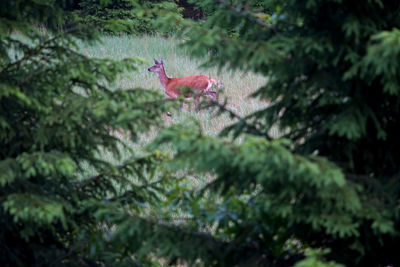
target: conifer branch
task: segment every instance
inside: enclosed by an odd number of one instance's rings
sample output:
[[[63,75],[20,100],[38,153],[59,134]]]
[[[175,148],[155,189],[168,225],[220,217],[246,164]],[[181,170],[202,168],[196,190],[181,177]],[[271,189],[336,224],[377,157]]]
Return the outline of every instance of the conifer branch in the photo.
[[[226,113],[232,118],[236,119],[245,125],[248,130],[248,133],[265,137],[265,138],[270,141],[274,139],[267,133],[269,132],[263,132],[263,131],[259,129],[263,127],[258,123],[256,125],[248,123],[247,121],[248,117],[243,117],[236,113],[232,110],[226,107],[226,101],[222,104],[217,101],[213,100],[207,104],[207,107],[217,107],[222,114],[222,112]]]
[[[190,240],[191,243],[196,243],[203,244],[203,248],[206,250],[212,250],[221,252],[217,254],[223,258],[228,256],[225,254],[228,254],[237,258],[237,262],[251,260],[254,264],[258,263],[264,265],[273,261],[274,257],[270,251],[265,248],[261,248],[257,242],[253,242],[245,245],[234,241],[230,241],[228,242],[220,240],[205,232],[192,232],[185,230],[181,227],[170,224],[160,223],[149,218],[144,218],[134,214],[125,213],[126,215],[135,220],[140,220],[145,225],[152,225],[152,232],[174,233],[173,236],[181,236],[180,240]],[[157,242],[159,244],[154,244],[156,247],[163,243]],[[175,244],[179,249],[179,244]],[[224,256],[219,254],[223,252]],[[185,243],[180,245],[185,246]]]
[[[72,246],[71,246],[67,253],[60,256],[59,257],[49,264],[49,266],[58,266],[58,265],[61,261],[70,257],[78,250],[82,248],[86,245],[87,241],[88,240],[84,240],[79,243],[80,244],[76,244]]]
[[[154,154],[147,156],[133,160],[134,161],[129,161],[123,164],[119,165],[115,167],[117,171],[119,171],[134,164],[143,164],[146,160],[147,159],[154,156],[155,158],[156,156],[155,154],[153,155]],[[111,172],[107,173],[103,173],[93,176],[79,184],[78,186],[77,184],[77,189],[81,189],[89,185],[90,184],[94,183],[98,180],[108,175],[114,174]]]
[[[21,58],[20,59],[10,63],[1,70],[0,71],[0,76],[14,66],[18,65],[23,62],[28,60],[39,53],[43,50],[48,48],[52,48],[51,43],[52,43],[58,39],[65,41],[61,38],[64,37],[68,34],[71,33],[77,29],[70,29],[54,36],[53,37],[48,39],[37,46],[33,47],[34,48],[29,49],[28,53],[26,54]],[[62,48],[67,49],[69,49],[65,47],[62,47]],[[61,48],[62,46],[58,47],[56,48]]]
[[[273,27],[264,21],[261,20],[257,18],[250,12],[242,9],[234,5],[232,5],[228,4],[225,0],[219,0],[220,3],[234,12],[241,15],[246,18],[255,23],[263,27],[264,28],[268,28],[266,29],[271,30],[276,34],[278,34],[278,31]]]

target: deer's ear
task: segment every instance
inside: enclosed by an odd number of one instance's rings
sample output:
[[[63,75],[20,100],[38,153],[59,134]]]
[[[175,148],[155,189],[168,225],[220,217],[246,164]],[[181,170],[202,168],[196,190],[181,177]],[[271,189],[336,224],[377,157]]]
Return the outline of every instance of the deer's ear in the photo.
[[[160,64],[155,58],[154,61],[155,64]]]
[[[163,64],[163,58],[161,56],[161,64]]]

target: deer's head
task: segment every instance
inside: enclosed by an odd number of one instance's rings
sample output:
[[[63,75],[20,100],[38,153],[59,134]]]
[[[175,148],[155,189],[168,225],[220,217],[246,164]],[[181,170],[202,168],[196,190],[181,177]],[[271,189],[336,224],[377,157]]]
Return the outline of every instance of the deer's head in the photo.
[[[162,57],[160,62],[158,62],[155,58],[154,61],[155,65],[149,68],[148,69],[149,72],[157,72],[157,73],[161,71],[162,71],[163,67],[163,59]]]

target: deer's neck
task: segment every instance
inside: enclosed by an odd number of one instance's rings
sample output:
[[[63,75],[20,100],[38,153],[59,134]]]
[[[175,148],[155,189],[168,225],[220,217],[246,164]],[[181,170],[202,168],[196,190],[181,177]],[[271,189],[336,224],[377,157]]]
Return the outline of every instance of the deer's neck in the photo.
[[[161,83],[164,88],[166,88],[167,82],[168,84],[169,79],[166,74],[164,69],[163,67],[159,73],[158,71],[158,75]]]

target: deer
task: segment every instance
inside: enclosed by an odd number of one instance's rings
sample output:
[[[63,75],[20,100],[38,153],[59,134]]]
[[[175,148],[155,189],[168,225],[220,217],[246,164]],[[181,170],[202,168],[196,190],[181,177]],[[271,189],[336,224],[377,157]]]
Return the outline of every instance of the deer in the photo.
[[[155,58],[154,61],[155,65],[149,68],[148,67],[148,71],[157,73],[160,81],[162,85],[167,96],[171,99],[175,99],[182,94],[182,89],[187,88],[191,88],[194,92],[196,94],[195,98],[196,104],[196,109],[197,111],[200,99],[200,94],[210,96],[214,101],[218,93],[209,89],[214,85],[219,87],[216,81],[203,75],[194,75],[183,77],[169,78],[165,72],[163,59],[162,57],[159,63]],[[186,98],[192,97],[191,91],[182,95]]]

